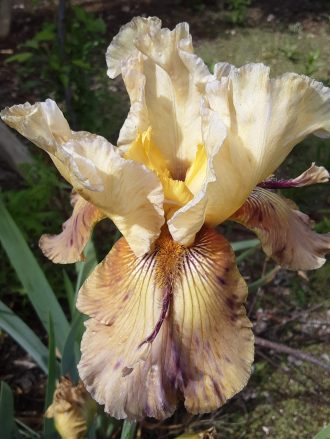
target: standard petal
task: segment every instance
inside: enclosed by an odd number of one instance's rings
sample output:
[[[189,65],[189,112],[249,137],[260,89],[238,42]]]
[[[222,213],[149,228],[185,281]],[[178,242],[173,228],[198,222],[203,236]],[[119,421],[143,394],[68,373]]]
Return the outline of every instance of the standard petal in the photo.
[[[39,245],[45,256],[52,260],[55,263],[59,263],[66,264],[84,260],[83,251],[89,239],[94,226],[98,222],[105,217],[103,213],[92,204],[88,202],[79,195],[72,196],[74,208],[72,215],[63,225],[63,231],[58,235],[42,235],[39,242]]]
[[[130,97],[132,106],[130,114],[120,134],[120,144],[124,145],[133,141],[136,137],[138,128],[143,131],[152,126],[153,139],[155,143],[169,161],[169,168],[174,179],[184,179],[185,174],[196,153],[197,145],[201,143],[200,108],[201,92],[197,85],[206,80],[210,73],[203,61],[194,54],[188,25],[184,23],[178,24],[173,31],[161,27],[161,22],[152,18],[146,18],[137,17],[124,27],[110,45],[107,54],[107,61],[111,78],[119,73],[119,64]],[[122,54],[119,61],[119,52],[121,48]]]
[[[260,239],[265,253],[285,268],[296,270],[307,270],[316,269],[322,266],[326,260],[324,256],[330,251],[330,234],[321,235],[315,232],[311,229],[312,223],[308,216],[299,211],[293,202],[270,191],[260,188],[256,188],[243,205],[230,219],[238,222],[254,231]]]
[[[154,252],[141,258],[136,258],[123,239],[118,241],[103,263],[99,265],[80,290],[77,305],[80,311],[91,316],[82,343],[82,357],[79,366],[79,373],[87,388],[98,402],[105,405],[105,410],[115,417],[137,419],[147,416],[163,419],[171,415],[182,397],[189,412],[204,413],[214,410],[245,386],[250,374],[253,357],[253,337],[250,323],[246,316],[243,304],[247,293],[247,287],[236,267],[233,253],[228,242],[214,231],[206,228],[198,233],[194,247],[188,249],[172,240],[165,230],[156,243]]]
[[[271,175],[283,161],[295,145],[311,134],[326,137],[330,137],[330,89],[313,79],[295,74],[286,74],[273,80],[269,76],[269,68],[261,64],[249,64],[238,69],[223,63],[216,68],[217,79],[206,84],[206,95],[211,109],[217,112],[228,129],[228,136],[215,162],[214,167],[218,182],[210,188],[208,212],[214,218],[211,223],[221,223],[239,208],[256,185]]]
[[[217,185],[216,176],[214,170],[214,162],[219,153],[227,134],[226,128],[215,112],[203,105],[202,108],[202,137],[204,149],[206,156],[206,163],[202,165],[200,171],[193,175],[189,185],[195,192],[195,197],[183,207],[175,212],[171,219],[167,223],[171,234],[174,240],[188,246],[192,245],[196,234],[201,228],[205,222],[211,223],[211,212],[208,213],[208,217],[205,217],[210,203],[208,194],[210,193],[212,185]],[[188,178],[191,174],[188,170]]]

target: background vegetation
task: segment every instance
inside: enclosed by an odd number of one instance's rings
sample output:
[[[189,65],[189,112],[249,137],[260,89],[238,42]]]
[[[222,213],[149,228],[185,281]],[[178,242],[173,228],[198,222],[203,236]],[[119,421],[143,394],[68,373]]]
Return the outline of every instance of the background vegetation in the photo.
[[[156,15],[163,19],[164,25],[172,27],[179,21],[189,21],[197,51],[212,69],[215,62],[222,60],[238,65],[260,61],[270,65],[274,76],[290,70],[309,75],[330,85],[330,6],[328,1],[269,1],[231,0],[225,1],[177,0],[132,2],[121,0],[106,2],[96,1],[73,2],[29,1],[15,2],[10,36],[0,42],[0,107],[26,101],[33,102],[51,97],[62,106],[72,127],[98,133],[115,142],[129,106],[121,80],[111,81],[106,77],[104,54],[107,46],[122,24],[139,14]],[[0,393],[0,436],[4,439],[11,437],[56,437],[52,421],[44,422],[43,413],[51,401],[56,377],[67,374],[75,381],[83,318],[74,308],[75,295],[88,272],[109,250],[119,236],[112,223],[104,221],[98,225],[88,250],[87,262],[69,266],[55,266],[42,255],[37,244],[41,233],[58,233],[63,222],[70,215],[69,188],[49,162],[37,149],[27,145],[33,158],[32,163],[23,165],[19,170],[0,162],[1,199],[0,204],[0,352],[1,358],[0,377],[3,382]],[[237,225],[224,225],[236,251],[240,268],[250,286],[247,308],[258,339],[253,375],[246,389],[218,412],[205,416],[189,416],[182,407],[169,421],[161,423],[149,419],[138,425],[118,422],[104,415],[100,409],[89,434],[91,438],[171,437],[211,429],[207,434],[222,438],[309,439],[330,422],[330,357],[329,264],[316,272],[298,273],[281,270],[265,257],[254,237]],[[330,203],[328,187],[324,185],[284,192],[315,220],[317,231],[325,232],[330,230]],[[313,160],[330,169],[329,142],[314,138],[309,138],[294,150],[279,171],[279,176],[292,177],[307,169]],[[317,439],[330,437],[327,429]]]

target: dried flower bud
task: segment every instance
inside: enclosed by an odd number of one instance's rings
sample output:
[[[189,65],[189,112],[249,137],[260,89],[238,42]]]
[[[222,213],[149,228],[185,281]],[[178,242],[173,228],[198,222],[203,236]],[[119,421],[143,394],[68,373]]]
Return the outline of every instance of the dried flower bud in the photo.
[[[45,414],[46,418],[54,418],[55,427],[63,439],[82,439],[87,437],[87,430],[93,419],[96,411],[96,403],[90,396],[84,387],[82,382],[75,386],[68,378],[62,377],[57,385],[54,395],[52,404],[48,408]]]

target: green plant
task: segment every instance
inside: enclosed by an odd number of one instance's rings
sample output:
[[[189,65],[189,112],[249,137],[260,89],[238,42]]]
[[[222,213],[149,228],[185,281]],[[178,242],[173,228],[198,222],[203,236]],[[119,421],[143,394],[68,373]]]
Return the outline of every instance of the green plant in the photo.
[[[82,8],[75,5],[66,10],[65,22],[65,28],[61,30],[54,23],[46,22],[35,35],[20,46],[21,52],[7,58],[6,63],[18,63],[18,73],[24,88],[37,94],[37,100],[51,97],[64,104],[70,125],[75,129],[82,127],[92,132],[96,132],[110,138],[114,137],[120,126],[121,118],[124,114],[122,103],[114,93],[107,89],[104,71],[104,62],[100,63],[104,58],[106,43],[104,36],[106,28],[104,21],[87,12]],[[57,36],[62,33],[61,37]]]
[[[308,52],[305,63],[304,68],[304,73],[309,76],[313,75],[317,70],[318,68],[318,63],[317,63],[320,56],[320,51],[321,50],[318,49]]]
[[[240,25],[244,24],[245,20],[246,20],[247,10],[248,6],[251,4],[251,0],[228,0],[227,3],[227,7],[229,12],[228,16],[231,23]]]

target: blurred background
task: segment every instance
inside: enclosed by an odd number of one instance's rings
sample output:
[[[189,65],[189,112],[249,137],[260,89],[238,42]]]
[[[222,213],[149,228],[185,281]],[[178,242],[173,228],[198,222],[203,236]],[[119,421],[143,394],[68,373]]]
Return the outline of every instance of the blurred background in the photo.
[[[100,1],[0,0],[0,108],[28,101],[32,103],[51,97],[60,105],[74,130],[85,130],[102,135],[115,143],[128,109],[128,100],[121,79],[109,80],[106,75],[105,50],[121,26],[137,15],[155,15],[161,18],[164,26],[172,28],[180,21],[189,22],[196,51],[212,69],[217,61],[227,61],[238,66],[251,62],[262,62],[270,66],[273,76],[289,71],[307,75],[330,85],[330,0],[310,0],[189,0]],[[96,228],[88,249],[87,262],[69,266],[54,265],[45,258],[38,247],[38,240],[43,233],[59,233],[62,224],[70,215],[70,189],[44,154],[1,124],[0,129],[0,314],[0,377],[3,383],[0,394],[0,437],[57,437],[52,422],[44,420],[44,412],[51,402],[57,377],[66,374],[75,382],[83,318],[74,308],[74,296],[90,269],[105,256],[119,235],[111,221],[102,221]],[[314,272],[292,272],[281,269],[265,257],[253,235],[236,224],[226,224],[220,228],[231,241],[237,254],[239,267],[250,287],[247,309],[258,338],[253,374],[246,388],[218,412],[203,416],[190,416],[181,407],[170,420],[161,423],[148,419],[139,424],[123,424],[103,415],[100,407],[88,435],[92,438],[171,438],[202,431],[198,437],[300,439],[311,438],[330,422],[330,264]],[[328,184],[282,191],[315,221],[316,230],[323,233],[330,230],[330,197]],[[278,176],[288,178],[297,176],[314,162],[330,169],[329,141],[309,137],[292,152],[279,171]],[[57,337],[61,337],[59,326],[66,328],[63,345],[58,347]],[[66,324],[56,325],[63,318]]]

